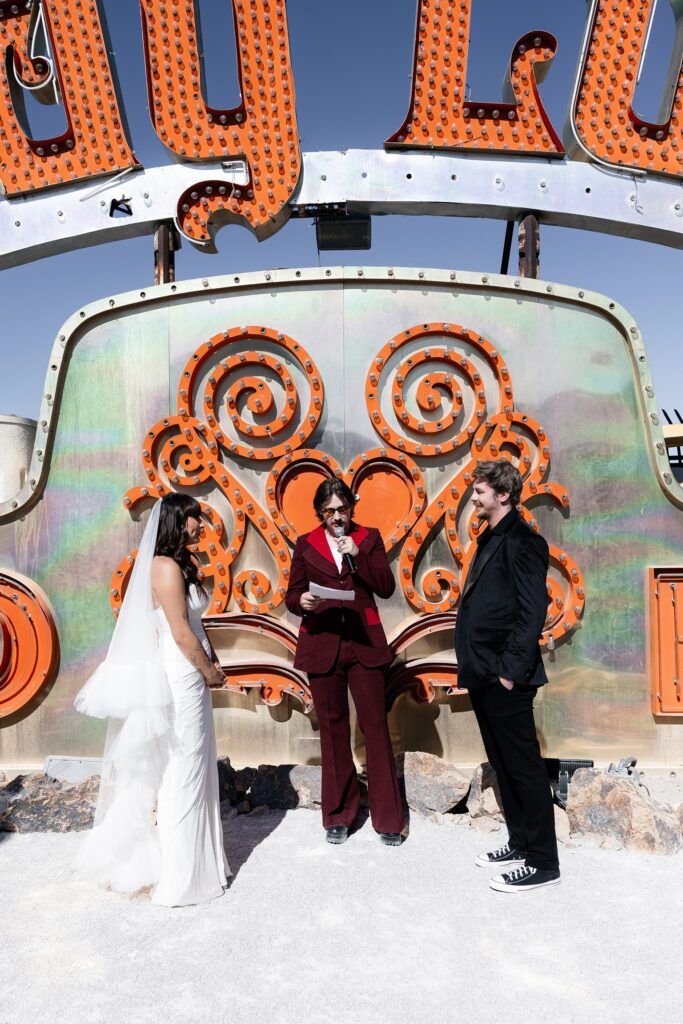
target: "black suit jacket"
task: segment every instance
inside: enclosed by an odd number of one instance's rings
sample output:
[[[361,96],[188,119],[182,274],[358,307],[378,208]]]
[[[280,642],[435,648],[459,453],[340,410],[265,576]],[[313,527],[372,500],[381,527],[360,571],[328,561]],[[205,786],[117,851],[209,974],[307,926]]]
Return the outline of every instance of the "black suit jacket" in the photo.
[[[395,582],[380,533],[377,529],[353,524],[350,534],[358,547],[358,553],[354,558],[356,572],[352,574],[344,561],[340,574],[328,543],[324,525],[298,539],[294,550],[285,604],[293,614],[303,615],[300,599],[312,582],[337,589],[354,590],[355,598],[350,602],[323,601],[315,612],[306,613],[301,623],[294,665],[307,673],[326,674],[335,663],[342,638],[352,642],[357,660],[367,668],[384,667],[393,660],[393,653],[387,642],[374,597],[389,598],[395,590]]]
[[[548,609],[547,580],[549,553],[547,542],[524,522],[514,508],[492,529],[488,529],[478,537],[477,555],[471,565],[463,591],[456,622],[455,645],[458,667],[458,685],[463,688],[472,688],[497,682],[501,676],[522,685],[539,686],[548,682],[541,656],[539,642]]]

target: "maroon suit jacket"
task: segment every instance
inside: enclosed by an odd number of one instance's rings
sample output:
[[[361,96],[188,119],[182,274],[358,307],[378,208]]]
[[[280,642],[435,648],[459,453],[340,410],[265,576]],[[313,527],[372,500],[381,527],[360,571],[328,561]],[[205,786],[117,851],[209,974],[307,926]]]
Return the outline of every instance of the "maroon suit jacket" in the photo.
[[[294,666],[307,673],[326,674],[335,664],[342,636],[352,642],[357,660],[367,668],[383,667],[393,661],[393,653],[387,642],[374,599],[374,594],[386,599],[395,591],[395,582],[378,529],[352,524],[350,534],[359,549],[354,559],[357,572],[352,574],[344,562],[340,575],[325,535],[325,527],[321,526],[298,539],[294,550],[285,602],[290,612],[303,617],[298,640]],[[311,582],[338,589],[355,590],[353,602],[324,601],[315,612],[303,613],[299,599],[308,589]]]

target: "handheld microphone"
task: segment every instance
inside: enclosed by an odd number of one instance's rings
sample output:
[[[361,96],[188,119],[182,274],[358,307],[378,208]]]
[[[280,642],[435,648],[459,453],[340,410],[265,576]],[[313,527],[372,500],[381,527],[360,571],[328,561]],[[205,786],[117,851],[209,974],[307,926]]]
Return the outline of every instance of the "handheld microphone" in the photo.
[[[352,555],[348,553],[343,553],[343,559],[352,574],[356,571],[355,562]],[[345,530],[343,526],[334,526],[333,532],[336,539],[339,539],[345,535]]]

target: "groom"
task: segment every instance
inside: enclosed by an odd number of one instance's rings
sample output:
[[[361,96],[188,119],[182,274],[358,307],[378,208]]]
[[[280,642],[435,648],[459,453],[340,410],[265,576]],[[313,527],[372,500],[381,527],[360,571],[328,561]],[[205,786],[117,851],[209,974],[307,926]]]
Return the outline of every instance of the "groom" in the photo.
[[[512,869],[491,879],[490,886],[497,891],[523,892],[558,883],[560,878],[553,805],[547,773],[542,760],[534,723],[533,702],[540,686],[548,682],[538,642],[545,622],[548,600],[546,580],[550,555],[546,541],[528,526],[517,511],[523,489],[519,471],[507,460],[480,462],[474,471],[472,500],[478,519],[489,526],[478,538],[476,555],[469,570],[457,616],[455,638],[459,687],[468,689],[489,762],[496,772],[509,838],[502,848],[481,854],[475,862],[480,866],[499,866]]]

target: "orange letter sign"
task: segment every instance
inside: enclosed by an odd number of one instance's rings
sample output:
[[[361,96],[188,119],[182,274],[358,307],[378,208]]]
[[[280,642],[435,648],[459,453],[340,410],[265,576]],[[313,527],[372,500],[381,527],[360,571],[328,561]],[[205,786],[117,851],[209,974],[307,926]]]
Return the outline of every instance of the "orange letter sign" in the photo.
[[[420,0],[416,38],[411,103],[409,113],[402,127],[388,139],[386,145],[396,147],[465,149],[489,152],[510,151],[543,156],[562,156],[564,149],[545,112],[536,85],[546,74],[557,47],[555,38],[547,32],[532,32],[521,38],[513,50],[506,90],[508,103],[483,103],[465,99],[471,6],[473,1]]]
[[[6,195],[13,196],[51,186],[139,166],[125,136],[96,0],[35,0],[1,1],[0,9],[0,183]],[[31,138],[24,110],[24,92],[31,92],[43,103],[63,105],[66,123],[65,133],[53,139],[39,140]]]
[[[594,0],[591,16],[589,42],[579,80],[574,117],[578,141],[588,154],[610,164],[683,177],[683,123],[680,116],[683,99],[683,68],[680,54],[670,69],[665,95],[671,95],[671,102],[666,104],[667,119],[660,123],[647,122],[636,115],[632,105],[649,22],[654,4],[652,0],[621,0],[617,3],[606,0]],[[680,3],[676,3],[678,29],[681,25]]]
[[[260,239],[272,234],[289,214],[288,201],[299,179],[301,166],[284,0],[232,0],[235,24],[242,103],[236,108],[222,110],[208,106],[201,94],[201,69],[193,0],[141,0],[147,69],[150,112],[156,132],[173,154],[182,159],[198,160],[245,159],[249,178],[245,185],[232,185],[224,180],[207,180],[187,191],[179,200],[178,221],[182,231],[195,242],[210,243],[214,229],[229,221],[246,223]]]

